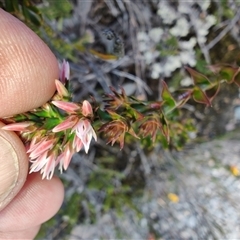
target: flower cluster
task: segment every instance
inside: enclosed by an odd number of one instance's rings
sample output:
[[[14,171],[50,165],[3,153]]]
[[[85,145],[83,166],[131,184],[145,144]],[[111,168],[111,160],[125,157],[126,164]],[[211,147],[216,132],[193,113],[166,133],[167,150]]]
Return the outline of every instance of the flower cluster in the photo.
[[[92,138],[97,139],[96,133],[92,126],[93,111],[90,103],[85,100],[80,104],[69,102],[71,93],[64,86],[69,79],[69,63],[64,61],[60,68],[60,80],[55,80],[55,83],[57,91],[52,100],[40,108],[31,111],[25,114],[25,121],[18,122],[18,118],[23,118],[19,114],[11,118],[11,121],[16,121],[5,126],[1,129],[19,132],[24,141],[31,165],[30,168],[30,173],[40,171],[42,175],[42,178],[51,179],[53,175],[55,167],[58,166],[60,171],[66,170],[74,153],[80,151],[83,147],[87,154]],[[7,124],[10,119],[4,119]]]

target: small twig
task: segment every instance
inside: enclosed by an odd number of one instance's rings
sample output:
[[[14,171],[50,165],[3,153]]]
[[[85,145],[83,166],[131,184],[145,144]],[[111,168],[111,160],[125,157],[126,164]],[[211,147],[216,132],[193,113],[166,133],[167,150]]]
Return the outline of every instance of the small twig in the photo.
[[[118,17],[118,23],[122,26],[123,32],[127,32],[128,30],[128,16],[125,6],[123,2],[123,0],[115,0],[118,6],[118,7],[121,11],[122,17],[121,22],[120,22]]]
[[[105,92],[105,93],[109,93],[110,92],[109,85],[108,83],[107,85],[107,81],[109,84],[108,78],[107,80],[103,73],[98,67],[99,66],[95,66],[97,65],[87,57],[85,59],[88,64],[88,65],[92,70],[95,74],[96,77],[97,75],[97,79],[100,84]]]
[[[106,73],[110,72],[114,69],[120,66],[122,67],[129,66],[133,63],[132,59],[128,56],[124,56],[123,58],[118,59],[118,60],[113,62],[109,64],[109,63],[104,64],[103,67],[103,71]]]
[[[133,56],[135,68],[136,76],[140,78],[141,76],[142,78],[142,72],[139,66],[139,60],[137,56],[139,56],[139,52],[137,42],[136,36],[138,31],[138,27],[137,20],[134,13],[134,6],[136,9],[136,5],[132,0],[131,2],[129,1],[124,0],[125,4],[126,4],[129,15],[129,28],[131,43],[133,51]]]
[[[144,88],[145,89],[147,93],[151,94],[152,92],[151,90],[145,82],[140,78],[129,73],[117,70],[118,69],[113,70],[112,73],[114,73],[116,75],[127,78],[136,82],[138,87],[139,91],[142,92],[142,88]]]
[[[104,73],[108,73],[111,72],[111,71],[119,66],[122,66],[123,64],[124,63],[128,65],[130,65],[132,62],[129,57],[126,56],[118,60],[111,64],[108,63],[108,64],[103,65],[102,69],[101,69]],[[88,74],[82,78],[79,82],[84,83],[82,82],[87,82],[87,81],[95,79],[98,76],[94,73],[89,73],[91,74]],[[99,68],[101,67],[99,66],[98,66]]]
[[[240,10],[238,10],[236,15],[232,20],[229,25],[222,30],[217,37],[214,38],[209,44],[205,46],[207,50],[209,50],[215,46],[228,32],[232,29],[239,19]]]

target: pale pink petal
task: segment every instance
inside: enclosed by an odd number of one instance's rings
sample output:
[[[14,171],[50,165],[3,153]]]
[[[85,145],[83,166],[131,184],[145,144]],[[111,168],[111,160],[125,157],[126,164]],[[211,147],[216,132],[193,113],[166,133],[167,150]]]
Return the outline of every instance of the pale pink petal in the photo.
[[[97,138],[96,134],[89,121],[87,120],[80,120],[78,124],[77,123],[76,131],[76,135],[81,139],[84,146],[85,152],[88,153],[89,147],[93,136],[96,142]]]
[[[64,152],[63,161],[63,169],[66,170],[67,170],[68,167],[72,157],[74,153],[70,148],[71,147],[67,146]]]
[[[41,171],[40,170],[43,168],[47,161],[47,155],[48,151],[45,151],[44,153],[37,158],[35,159],[30,160],[31,163],[32,161],[32,165],[31,165],[29,173]]]
[[[76,135],[75,136],[73,142],[73,148],[77,150],[75,151],[78,152],[82,149],[83,145],[83,143],[81,139]]]
[[[59,168],[58,168],[60,171],[61,174],[63,171],[63,164],[64,156],[64,152],[62,153],[57,157],[55,166],[57,166],[59,163]]]
[[[51,154],[47,159],[47,161],[44,167],[44,168],[41,169],[42,179],[46,179],[45,178],[49,180],[52,178],[54,172],[55,166],[55,159],[56,159],[54,154]]]
[[[55,85],[58,93],[61,97],[67,97],[69,96],[69,92],[68,91],[63,84],[63,83],[56,79],[55,81]]]
[[[76,104],[71,102],[57,101],[52,101],[52,104],[61,109],[67,112],[71,113],[75,113],[75,111],[80,109],[80,107]]]
[[[89,127],[91,127],[91,125],[89,121],[88,120],[84,120],[80,119],[76,126],[74,127],[77,135],[78,135],[79,138],[81,138],[87,134]]]
[[[50,150],[54,144],[55,140],[51,139],[49,140],[45,139],[39,144],[38,145],[30,154],[29,157],[33,159],[38,157],[39,156],[44,152],[47,150]]]
[[[68,143],[65,147],[64,151],[57,157],[55,166],[57,166],[59,163],[59,169],[62,174],[63,168],[65,171],[68,167],[72,157],[75,152],[72,148],[71,146],[71,149]]]
[[[37,137],[33,137],[32,141],[31,142],[28,151],[27,149],[27,153],[29,153],[33,151],[35,148],[36,150],[36,148],[43,140],[43,139],[40,141],[39,142]]]
[[[1,129],[9,131],[26,131],[28,126],[35,124],[32,122],[22,122],[20,123],[14,123],[6,125],[2,127],[1,128]]]
[[[58,132],[63,131],[67,129],[71,128],[77,123],[78,119],[76,116],[71,116],[69,117],[61,123],[56,126],[52,129],[52,132]]]
[[[88,134],[86,134],[86,135],[82,137],[82,141],[84,146],[85,152],[88,153],[89,148],[91,140],[91,136]]]
[[[86,117],[93,114],[92,107],[90,103],[86,100],[84,100],[82,106],[82,114]]]

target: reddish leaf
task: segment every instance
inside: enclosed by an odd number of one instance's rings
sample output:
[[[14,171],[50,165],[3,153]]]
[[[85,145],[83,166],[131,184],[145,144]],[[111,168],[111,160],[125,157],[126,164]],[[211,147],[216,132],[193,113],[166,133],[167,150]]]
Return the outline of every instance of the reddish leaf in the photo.
[[[212,105],[211,104],[211,103],[209,99],[206,95],[199,87],[195,86],[193,90],[193,98],[196,102],[206,104],[208,106]]]
[[[200,73],[188,67],[186,67],[186,69],[190,74],[193,79],[195,84],[201,88],[204,89],[209,88],[207,87],[211,86],[211,83],[207,77]]]
[[[212,101],[219,91],[220,89],[220,83],[218,82],[217,84],[213,85],[213,87],[205,91],[206,95],[211,103]]]
[[[234,82],[240,87],[240,75],[239,71],[235,74],[234,78]]]

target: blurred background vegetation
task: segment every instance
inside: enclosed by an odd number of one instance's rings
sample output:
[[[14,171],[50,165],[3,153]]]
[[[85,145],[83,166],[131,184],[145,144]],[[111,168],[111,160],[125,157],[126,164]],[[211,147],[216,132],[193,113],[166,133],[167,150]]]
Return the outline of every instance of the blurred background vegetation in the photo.
[[[207,108],[189,101],[178,113],[169,120],[171,127],[171,142],[169,150],[164,150],[167,146],[163,138],[159,135],[158,142],[151,148],[148,139],[138,143],[127,137],[124,149],[120,151],[118,146],[109,147],[102,139],[92,145],[89,155],[81,152],[74,155],[70,168],[60,176],[65,186],[65,198],[62,208],[54,218],[44,224],[37,238],[42,239],[189,239],[197,238],[212,239],[239,237],[238,196],[234,195],[238,188],[240,151],[237,145],[239,139],[234,135],[227,139],[213,140],[238,129],[240,109],[239,91],[237,86],[225,85],[223,89],[213,103],[213,108]],[[186,66],[192,67],[210,77],[209,65],[219,63],[239,64],[240,58],[240,3],[236,0],[220,1],[214,0],[190,1],[140,0],[136,1],[114,0],[90,0],[86,1],[76,0],[0,0],[0,6],[24,22],[44,40],[59,60],[66,59],[71,63],[71,80],[74,93],[74,102],[92,97],[101,102],[102,94],[108,90],[108,86],[123,87],[127,94],[143,100],[161,100],[161,79],[166,81],[173,96],[180,97],[178,89],[191,87],[192,80],[186,70]],[[125,53],[123,57],[113,59],[111,54],[107,53],[108,48],[101,37],[101,32],[106,29],[111,29],[123,40]],[[102,55],[93,54],[92,50],[96,51]]]

